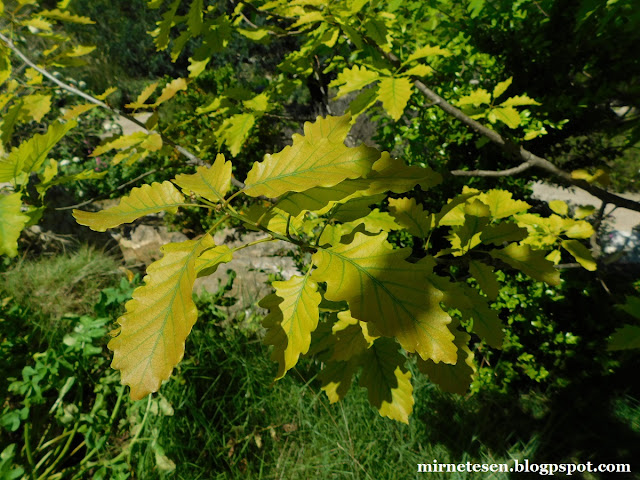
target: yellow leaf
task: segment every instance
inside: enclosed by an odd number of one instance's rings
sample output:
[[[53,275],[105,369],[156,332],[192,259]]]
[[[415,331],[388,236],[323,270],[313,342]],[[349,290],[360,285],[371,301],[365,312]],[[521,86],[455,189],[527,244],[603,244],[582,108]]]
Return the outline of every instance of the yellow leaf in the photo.
[[[22,207],[21,196],[18,192],[6,195],[0,195],[0,255],[6,255],[10,257],[16,256],[18,252],[18,240],[21,232],[29,220],[28,216],[22,213],[21,208]]]
[[[464,96],[459,99],[457,103],[461,106],[466,105],[473,105],[478,106],[482,104],[491,104],[491,97],[489,93],[484,89],[481,88],[476,90],[472,93],[468,95]]]
[[[559,215],[566,216],[568,213],[568,206],[566,202],[559,200],[553,200],[548,203],[549,206],[551,210]]]
[[[285,147],[281,152],[271,155],[265,155],[265,161],[254,163],[245,182],[245,193],[250,196],[260,196],[277,197],[287,192],[302,192],[318,186],[331,187],[348,178],[356,178],[367,174],[375,160],[379,157],[379,151],[363,145],[353,148],[345,147],[344,141],[350,128],[349,116],[320,118],[313,124],[307,122],[304,126],[304,136],[293,134],[293,145]]]
[[[95,104],[82,104],[80,105],[76,105],[66,112],[62,118],[65,120],[69,120],[74,119],[87,112],[99,106]]]
[[[473,354],[469,348],[468,344],[471,338],[470,335],[454,325],[452,327],[455,337],[454,342],[458,348],[458,355],[456,365],[436,364],[430,360],[426,361],[418,358],[418,367],[420,371],[429,376],[430,380],[437,384],[443,391],[463,395],[467,392],[471,383],[472,377],[476,370]]]
[[[173,182],[185,190],[196,194],[210,201],[215,202],[223,201],[225,196],[229,190],[231,185],[231,177],[232,165],[230,161],[225,161],[224,154],[218,154],[214,163],[211,167],[201,166],[197,168],[196,173],[190,175],[182,174],[176,176]]]
[[[406,229],[411,235],[422,238],[427,238],[432,226],[432,216],[424,211],[422,205],[416,203],[415,198],[403,198],[397,199],[389,198],[389,210],[391,214],[395,219],[397,223]]]
[[[114,352],[112,367],[121,371],[121,382],[131,387],[131,399],[137,400],[159,389],[163,381],[169,378],[173,369],[183,357],[185,348],[185,341],[197,319],[197,311],[192,295],[193,285],[196,278],[196,261],[199,254],[207,248],[214,246],[213,240],[209,234],[200,239],[168,244],[162,247],[163,257],[148,267],[144,285],[134,290],[132,300],[126,303],[126,312],[117,320],[120,325],[119,334],[109,342],[108,348]]]
[[[593,257],[591,253],[582,243],[577,240],[563,240],[562,243],[562,247],[566,249],[576,260],[579,264],[583,266],[586,270],[593,271],[597,270],[597,264]]]
[[[335,98],[338,98],[350,92],[359,90],[376,81],[380,78],[378,73],[367,69],[366,67],[360,67],[356,65],[351,68],[352,69],[346,68],[340,73],[338,75],[336,79],[330,83],[330,86],[340,86],[337,94]]]
[[[47,18],[51,18],[55,20],[63,21],[71,23],[86,24],[92,24],[96,23],[89,18],[82,16],[74,15],[66,11],[62,11],[58,9],[52,10],[45,10],[38,12],[38,15],[43,16]]]
[[[397,78],[393,77],[381,79],[378,90],[378,99],[381,101],[384,108],[395,121],[399,120],[402,115],[409,100],[412,94],[413,84],[410,79],[403,77]]]
[[[413,388],[411,382],[411,374],[404,366],[406,359],[398,350],[398,344],[390,338],[379,338],[366,353],[362,363],[363,370],[360,377],[359,384],[367,389],[370,403],[377,408],[381,416],[408,424],[408,418],[412,411],[414,403],[413,394]]]
[[[481,242],[485,244],[493,244],[499,246],[506,242],[518,242],[524,239],[527,235],[527,230],[518,226],[518,225],[511,223],[506,223],[502,223],[489,225],[483,229],[480,238]]]
[[[39,123],[44,116],[51,110],[51,96],[38,94],[32,94],[34,95],[29,95],[22,98],[22,111],[20,116],[23,121],[28,119],[28,117]]]
[[[504,123],[510,128],[515,129],[520,125],[521,121],[520,114],[512,107],[508,106],[506,107],[500,107],[492,109],[488,114],[487,118],[493,122],[492,118],[499,120]]]
[[[321,382],[321,388],[326,394],[331,404],[343,399],[351,386],[353,377],[360,365],[359,359],[353,359],[347,362],[343,361],[336,362],[328,361],[318,377]]]
[[[172,98],[179,92],[187,89],[187,81],[183,78],[177,78],[167,84],[163,89],[160,96],[152,106],[158,106],[164,102]]]
[[[532,278],[539,281],[543,281],[550,285],[555,286],[560,285],[560,273],[554,268],[553,263],[545,259],[545,251],[532,250],[529,245],[519,245],[512,243],[500,250],[493,250],[489,252],[492,257],[503,261],[513,267],[521,271]]]
[[[408,62],[429,56],[450,56],[451,52],[438,46],[431,46],[427,45],[418,49],[408,57],[407,62]]]
[[[511,85],[513,77],[511,77],[506,80],[502,82],[499,82],[495,87],[493,91],[492,96],[494,100],[501,96],[507,89],[510,85]]]
[[[119,205],[97,212],[89,212],[77,210],[73,210],[73,215],[79,224],[87,226],[93,230],[102,232],[125,223],[130,223],[143,216],[164,211],[175,212],[178,206],[184,205],[184,198],[176,188],[169,182],[147,184],[132,189],[129,195],[121,198]]]
[[[264,298],[259,305],[270,310],[269,314],[262,323],[267,330],[264,341],[265,344],[274,346],[271,358],[279,363],[279,367],[276,379],[282,378],[288,370],[295,366],[300,355],[305,354],[309,350],[311,339],[311,333],[317,328],[319,317],[319,306],[321,299],[317,283],[308,275],[302,276],[293,276],[290,280],[273,282],[275,293]]]
[[[196,260],[195,266],[198,278],[214,274],[220,264],[230,262],[233,257],[233,253],[231,249],[225,245],[221,245],[205,250]]]
[[[368,331],[367,323],[356,319],[352,317],[349,311],[344,311],[337,314],[338,320],[333,326],[332,330],[334,339],[332,361],[348,361],[362,353],[372,346],[377,336],[371,336]]]
[[[423,77],[429,75],[433,72],[433,69],[426,65],[420,64],[413,67],[402,73],[403,75],[412,76]]]
[[[234,157],[240,153],[241,148],[250,134],[255,122],[255,114],[243,113],[234,115],[224,121],[218,132],[220,144],[225,143]]]
[[[319,249],[313,256],[314,263],[318,268],[312,273],[315,281],[327,283],[326,299],[333,301],[347,300],[353,318],[372,323],[382,335],[397,338],[403,348],[410,352],[416,352],[424,359],[432,358],[436,362],[454,363],[456,359],[456,349],[452,342],[453,336],[447,328],[450,318],[438,305],[443,294],[431,286],[427,280],[430,269],[424,265],[412,264],[405,261],[409,253],[407,249],[393,250],[386,241],[387,233],[372,236],[356,233],[352,242]]]
[[[509,98],[500,104],[501,107],[526,106],[535,105],[542,105],[536,101],[525,95],[520,96],[516,96]]]
[[[137,98],[135,102],[125,105],[126,108],[135,109],[144,107],[146,101],[157,88],[159,82],[154,82],[143,89]]]

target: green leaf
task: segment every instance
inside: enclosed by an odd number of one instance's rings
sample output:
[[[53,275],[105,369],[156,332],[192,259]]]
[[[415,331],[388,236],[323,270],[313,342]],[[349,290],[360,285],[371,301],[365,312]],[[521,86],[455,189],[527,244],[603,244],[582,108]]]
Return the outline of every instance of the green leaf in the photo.
[[[640,297],[630,296],[626,296],[625,300],[625,304],[617,306],[621,309],[630,315],[637,319],[640,319]]]
[[[301,192],[318,186],[331,187],[348,178],[356,178],[367,174],[380,154],[377,150],[363,145],[353,148],[345,147],[344,141],[350,128],[349,116],[320,118],[313,124],[307,122],[304,126],[304,136],[293,134],[293,145],[285,147],[281,152],[272,155],[266,154],[264,162],[256,162],[248,174],[245,184],[245,193],[250,196],[260,196],[277,197],[287,192]]]
[[[14,148],[7,157],[0,159],[0,182],[9,182],[23,172],[31,173],[39,168],[45,160],[49,152],[64,136],[68,131],[77,125],[77,121],[71,121],[64,123],[56,122],[50,125],[45,134],[37,134],[22,143],[18,148]]]
[[[356,65],[351,68],[352,69],[346,68],[340,73],[338,75],[336,79],[330,83],[330,86],[340,86],[337,94],[335,98],[338,98],[350,92],[359,90],[376,81],[380,78],[378,73]]]
[[[365,23],[365,29],[368,37],[372,39],[378,45],[382,47],[387,44],[387,30],[383,22],[377,20],[371,19]]]
[[[521,271],[532,278],[539,281],[543,281],[550,285],[555,286],[560,285],[560,273],[554,268],[553,263],[545,259],[545,251],[534,250],[528,245],[519,245],[512,243],[500,250],[493,250],[489,252],[492,257],[503,261],[513,267]]]
[[[337,314],[338,321],[333,326],[332,331],[334,340],[333,345],[332,361],[348,361],[358,356],[370,348],[377,337],[369,334],[368,324],[352,317],[349,311],[344,311]]]
[[[317,328],[319,317],[319,306],[321,299],[317,283],[308,276],[293,276],[290,280],[273,282],[275,293],[267,296],[258,304],[263,308],[267,308],[271,311],[262,323],[267,330],[264,341],[265,344],[274,346],[271,358],[279,364],[278,372],[276,379],[282,378],[286,372],[295,366],[300,355],[305,354],[309,350],[311,339],[311,333]]]
[[[597,264],[591,253],[587,247],[577,240],[563,240],[561,246],[566,250],[574,257],[579,264],[583,266],[586,270],[593,271],[597,270]]]
[[[203,22],[203,0],[192,0],[188,15],[187,22],[190,31],[193,36],[198,36],[202,30]]]
[[[506,242],[518,242],[527,237],[527,230],[513,223],[508,223],[504,222],[502,223],[489,225],[483,229],[480,238],[481,242],[485,244],[492,244],[499,246]]]
[[[154,42],[158,51],[166,49],[169,43],[169,38],[171,27],[173,26],[174,18],[178,8],[181,3],[181,0],[175,0],[168,9],[162,16],[162,21],[157,22],[158,28],[151,32],[151,34],[154,38]]]
[[[499,285],[493,267],[487,265],[479,261],[473,260],[469,260],[469,272],[476,280],[485,294],[490,300],[495,301],[499,293]]]
[[[10,257],[16,256],[18,252],[18,241],[20,234],[28,222],[30,217],[22,213],[21,208],[22,205],[20,193],[13,193],[8,195],[0,195],[0,255],[6,255]]]
[[[359,359],[353,359],[347,362],[343,361],[336,362],[332,361],[327,362],[318,377],[321,382],[321,388],[326,394],[331,404],[344,398],[352,383],[353,377],[360,365]]]
[[[442,301],[447,307],[459,310],[463,318],[473,320],[472,325],[472,330],[492,347],[497,348],[501,348],[503,342],[504,334],[502,330],[502,323],[496,311],[491,309],[486,298],[482,296],[474,289],[464,283],[458,282],[452,283],[447,279],[434,274],[429,277],[436,288],[442,291],[444,295]]]
[[[214,273],[220,264],[230,262],[233,257],[233,253],[231,249],[225,245],[221,245],[205,250],[196,260],[195,266],[198,278],[208,276]]]
[[[614,332],[610,339],[608,346],[608,350],[612,351],[617,350],[635,349],[640,348],[640,326],[632,325],[625,325]]]
[[[404,366],[406,359],[398,350],[398,344],[390,338],[380,338],[375,341],[373,346],[366,352],[362,362],[363,369],[360,377],[359,384],[367,389],[370,403],[377,408],[381,416],[408,424],[408,418],[412,411],[414,403],[413,394],[413,388],[411,382],[411,374]]]
[[[256,116],[251,113],[243,113],[234,115],[224,121],[218,132],[220,144],[225,143],[233,157],[237,156],[248,137],[255,123]]]
[[[397,199],[389,198],[389,210],[391,214],[395,219],[397,223],[406,229],[411,235],[422,238],[426,238],[431,230],[432,216],[424,211],[422,205],[416,203],[415,198],[403,198]]]
[[[215,245],[210,235],[205,235],[200,239],[168,244],[162,247],[163,257],[148,267],[143,286],[134,290],[132,300],[126,303],[126,312],[118,320],[120,327],[118,335],[108,343],[108,348],[114,352],[112,368],[120,370],[122,377],[121,382],[131,387],[131,399],[137,400],[159,389],[163,381],[169,378],[173,369],[183,357],[185,348],[185,341],[197,319],[197,311],[192,294],[193,287],[196,277],[196,260],[202,251]]]
[[[373,324],[382,335],[396,338],[408,352],[416,352],[424,359],[432,358],[436,362],[454,363],[456,359],[456,349],[452,342],[453,336],[447,328],[450,318],[438,305],[443,294],[432,287],[426,279],[431,270],[426,265],[409,263],[404,260],[410,252],[406,249],[394,250],[386,241],[387,233],[382,233],[376,236],[368,236],[357,232],[350,244],[339,244],[329,248],[320,248],[313,256],[314,263],[318,268],[312,273],[315,281],[328,283],[325,298],[332,301],[347,300],[353,317]]]
[[[381,80],[378,89],[378,98],[382,103],[384,108],[395,121],[399,120],[402,115],[409,100],[412,94],[413,84],[410,79],[403,77],[389,77]]]
[[[185,190],[193,193],[212,202],[216,202],[223,201],[225,196],[231,187],[231,179],[232,165],[230,161],[225,161],[224,154],[218,154],[214,163],[211,167],[201,166],[197,168],[196,173],[192,174],[180,174],[176,176],[173,182]]]
[[[508,79],[504,81],[499,83],[495,86],[493,91],[492,96],[494,100],[500,97],[507,89],[511,84],[513,79],[513,77],[509,77]]]
[[[79,224],[87,226],[93,230],[102,232],[125,223],[130,223],[143,216],[164,211],[175,213],[177,207],[184,204],[184,197],[169,181],[161,183],[146,184],[132,189],[129,195],[121,198],[119,205],[97,212],[89,212],[77,210],[73,210],[73,215]]]
[[[419,358],[417,364],[420,371],[429,376],[430,380],[438,385],[443,391],[456,394],[463,395],[468,391],[473,375],[476,370],[473,354],[469,348],[468,344],[471,338],[469,334],[452,324],[452,328],[455,338],[454,342],[458,349],[458,355],[456,365],[450,365],[442,363],[437,364],[430,360],[425,361]]]

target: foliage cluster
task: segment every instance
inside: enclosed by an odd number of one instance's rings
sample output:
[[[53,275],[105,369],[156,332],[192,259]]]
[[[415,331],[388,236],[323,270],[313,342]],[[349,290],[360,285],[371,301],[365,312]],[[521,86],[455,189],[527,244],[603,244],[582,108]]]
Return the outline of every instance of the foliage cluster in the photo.
[[[113,363],[135,400],[157,390],[183,358],[186,340],[198,317],[192,291],[195,278],[211,274],[239,249],[215,244],[211,233],[227,221],[267,233],[263,240],[293,243],[307,263],[299,276],[271,283],[275,291],[259,303],[269,311],[263,323],[280,379],[306,355],[322,361],[321,386],[332,402],[342,399],[354,381],[367,388],[369,400],[383,416],[406,422],[415,405],[412,364],[447,391],[465,393],[478,369],[474,347],[478,338],[493,348],[501,348],[505,335],[498,308],[513,309],[512,298],[499,298],[501,281],[513,270],[555,288],[562,282],[556,266],[569,260],[592,272],[599,266],[585,242],[597,234],[587,219],[596,211],[553,201],[541,210],[518,198],[524,184],[505,179],[501,188],[488,188],[486,181],[461,186],[467,176],[510,178],[501,169],[522,171],[536,166],[599,196],[605,202],[640,207],[603,189],[610,177],[600,164],[587,163],[569,173],[518,145],[530,142],[545,153],[553,150],[542,141],[551,130],[560,132],[571,109],[535,110],[543,103],[559,104],[510,73],[512,50],[502,57],[480,48],[488,24],[506,34],[535,22],[537,9],[549,19],[562,2],[495,2],[496,13],[480,0],[458,5],[448,17],[441,2],[313,1],[228,4],[153,0],[148,5],[163,12],[152,35],[156,49],[169,52],[173,61],[188,58],[180,77],[153,81],[125,106],[129,116],[141,111],[152,114],[139,132],[105,139],[90,155],[109,159],[108,171],[93,166],[61,177],[59,163],[48,156],[59,142],[98,106],[116,112],[104,102],[112,91],[90,96],[49,74],[45,68],[79,67],[93,47],[75,44],[56,23],[91,25],[92,19],[69,11],[69,2],[60,2],[57,9],[43,8],[35,2],[5,2],[1,54],[4,110],[0,181],[10,182],[11,192],[0,197],[1,253],[16,256],[20,232],[41,217],[46,191],[60,184],[105,177],[112,168],[148,165],[152,157],[162,165],[160,180],[135,188],[115,206],[99,212],[73,211],[77,222],[99,232],[129,223],[149,214],[199,208],[211,218],[203,235],[163,247],[163,257],[148,267],[144,285],[134,291],[109,346],[114,352]],[[268,58],[262,77],[253,69],[215,67],[218,55],[231,49],[250,61],[270,42],[283,42],[278,61]],[[295,120],[302,98],[320,115],[282,149],[272,119]],[[614,158],[635,142],[636,117],[619,121],[611,115],[603,130],[620,147]],[[356,143],[349,135],[354,122],[367,116],[380,126],[377,147]],[[549,322],[550,356],[565,361],[564,347],[578,340]],[[588,16],[603,17],[600,33],[609,39],[611,11],[597,9],[578,17],[577,30],[592,24]],[[515,362],[532,380],[543,380],[549,373],[521,352]],[[51,108],[58,87],[85,100],[63,112]],[[46,131],[23,139],[16,126],[48,124]],[[587,107],[611,106],[612,98],[596,95],[585,100]],[[478,35],[468,36],[458,28],[469,14]],[[590,57],[578,66],[601,75],[598,60]],[[509,332],[504,350],[520,348],[518,334]],[[614,336],[613,348],[634,346],[620,332]],[[346,112],[336,111],[329,98],[346,97]],[[617,2],[613,10],[635,21],[625,2]],[[24,43],[38,59],[38,66],[21,53]],[[188,160],[189,172],[174,166],[180,156]],[[616,88],[634,84],[616,76]],[[545,20],[542,35],[553,35]],[[513,155],[525,162],[513,168]],[[637,336],[637,326],[622,330]],[[558,98],[572,98],[558,88]],[[423,78],[438,86],[430,90]]]

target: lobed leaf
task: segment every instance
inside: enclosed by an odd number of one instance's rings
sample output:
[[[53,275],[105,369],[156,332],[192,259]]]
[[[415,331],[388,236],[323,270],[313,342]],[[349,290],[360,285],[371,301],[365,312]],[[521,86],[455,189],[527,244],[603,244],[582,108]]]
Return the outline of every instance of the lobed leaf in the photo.
[[[407,249],[393,250],[386,240],[386,232],[372,237],[358,232],[350,244],[340,244],[327,248],[320,248],[312,257],[317,268],[312,275],[316,281],[328,283],[325,298],[332,301],[347,300],[353,317],[372,324],[383,335],[397,338],[403,348],[410,352],[416,352],[424,359],[430,358],[437,362],[455,363],[456,349],[452,342],[453,336],[447,328],[450,318],[439,306],[443,294],[426,281],[430,270],[426,265],[406,263]]]
[[[640,326],[632,325],[625,325],[614,332],[610,339],[608,346],[608,350],[623,350],[640,348]]]
[[[28,216],[22,213],[21,206],[22,208],[21,196],[18,192],[6,195],[0,195],[0,255],[6,255],[10,257],[16,256],[18,252],[18,241],[20,234],[29,220]]]
[[[319,319],[319,305],[321,300],[317,283],[308,275],[303,276],[293,276],[290,280],[273,282],[275,293],[264,298],[259,305],[270,310],[269,315],[263,320],[263,325],[267,330],[264,341],[265,344],[274,346],[271,358],[279,363],[279,367],[276,379],[282,378],[286,372],[295,366],[300,355],[307,353],[311,342],[311,333],[316,329]]]
[[[170,182],[166,181],[160,184],[156,182],[132,189],[129,195],[121,198],[119,205],[97,212],[89,212],[78,210],[73,210],[73,215],[79,224],[87,226],[93,230],[102,232],[125,223],[130,223],[143,216],[164,211],[175,212],[178,206],[184,205],[184,197]]]
[[[344,141],[350,128],[349,116],[329,117],[323,118],[319,117],[315,123],[305,123],[304,136],[293,134],[293,145],[285,147],[281,152],[271,155],[266,155],[264,162],[256,162],[248,174],[245,184],[245,193],[250,196],[260,196],[277,197],[288,192],[301,192],[318,186],[331,187],[348,178],[360,177],[369,173],[372,165],[379,156],[378,150],[362,145],[354,148],[345,147]]]
[[[403,198],[397,199],[389,198],[389,211],[399,225],[403,227],[412,235],[421,238],[426,238],[431,230],[432,226],[432,216],[424,211],[422,205],[416,203],[415,198]]]
[[[121,382],[131,387],[131,399],[137,400],[159,389],[163,381],[168,379],[173,369],[183,357],[185,349],[185,341],[197,319],[197,311],[192,295],[193,286],[196,278],[196,262],[199,255],[206,249],[215,246],[211,235],[205,235],[199,239],[167,244],[162,247],[163,257],[149,266],[144,280],[145,284],[133,291],[133,299],[125,303],[126,311],[118,320],[120,327],[118,335],[108,343],[108,348],[114,352],[112,367],[121,371]]]
[[[413,88],[413,84],[410,79],[403,77],[387,77],[380,81],[378,89],[378,99],[381,101],[384,108],[395,121],[399,120],[403,113],[412,94]]]
[[[531,249],[529,245],[519,245],[512,243],[500,250],[493,250],[489,252],[492,257],[503,261],[513,267],[521,271],[535,280],[542,281],[550,285],[555,286],[559,285],[560,281],[560,273],[554,268],[553,263],[545,259],[545,252]]]
[[[201,166],[197,168],[196,173],[192,174],[180,174],[176,176],[173,182],[185,190],[193,193],[212,202],[217,202],[224,201],[224,198],[231,186],[231,179],[232,165],[230,161],[225,161],[224,154],[218,154],[214,163],[211,167]]]
[[[490,300],[495,301],[499,293],[499,285],[493,267],[476,260],[469,260],[469,273],[475,278],[483,292],[485,293]]]

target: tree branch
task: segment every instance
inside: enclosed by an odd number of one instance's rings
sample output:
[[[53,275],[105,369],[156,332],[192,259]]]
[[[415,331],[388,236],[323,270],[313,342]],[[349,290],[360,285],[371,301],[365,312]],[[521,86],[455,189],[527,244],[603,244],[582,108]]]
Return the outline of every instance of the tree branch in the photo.
[[[0,32],[0,40],[30,67],[37,71],[63,89],[107,110],[118,116],[125,118],[135,124],[146,132],[151,133],[144,123],[133,116],[123,112],[88,94],[71,85],[60,80],[46,70],[40,67],[33,62],[23,53],[19,50],[11,40]],[[159,133],[164,143],[173,147],[176,151],[189,160],[189,164],[196,165],[207,165],[206,162],[185,148],[177,144],[170,139],[158,132],[153,133]],[[244,183],[232,177],[231,181],[233,185],[240,189],[245,187]]]
[[[614,204],[621,207],[640,212],[640,203],[607,191],[583,180],[572,178],[570,173],[559,168],[547,159],[538,156],[522,147],[504,139],[498,132],[479,123],[445,100],[429,88],[421,80],[417,79],[414,82],[415,87],[436,106],[499,146],[502,150],[510,156],[514,156],[525,161],[521,165],[504,171],[490,171],[476,170],[478,176],[497,177],[520,173],[532,167],[544,170],[556,177],[562,182],[575,186],[586,191],[604,202]],[[384,52],[377,44],[372,43],[383,56],[395,66],[399,67],[401,63],[397,56],[389,52]],[[460,176],[473,176],[473,171],[468,172],[458,170],[450,173]]]

